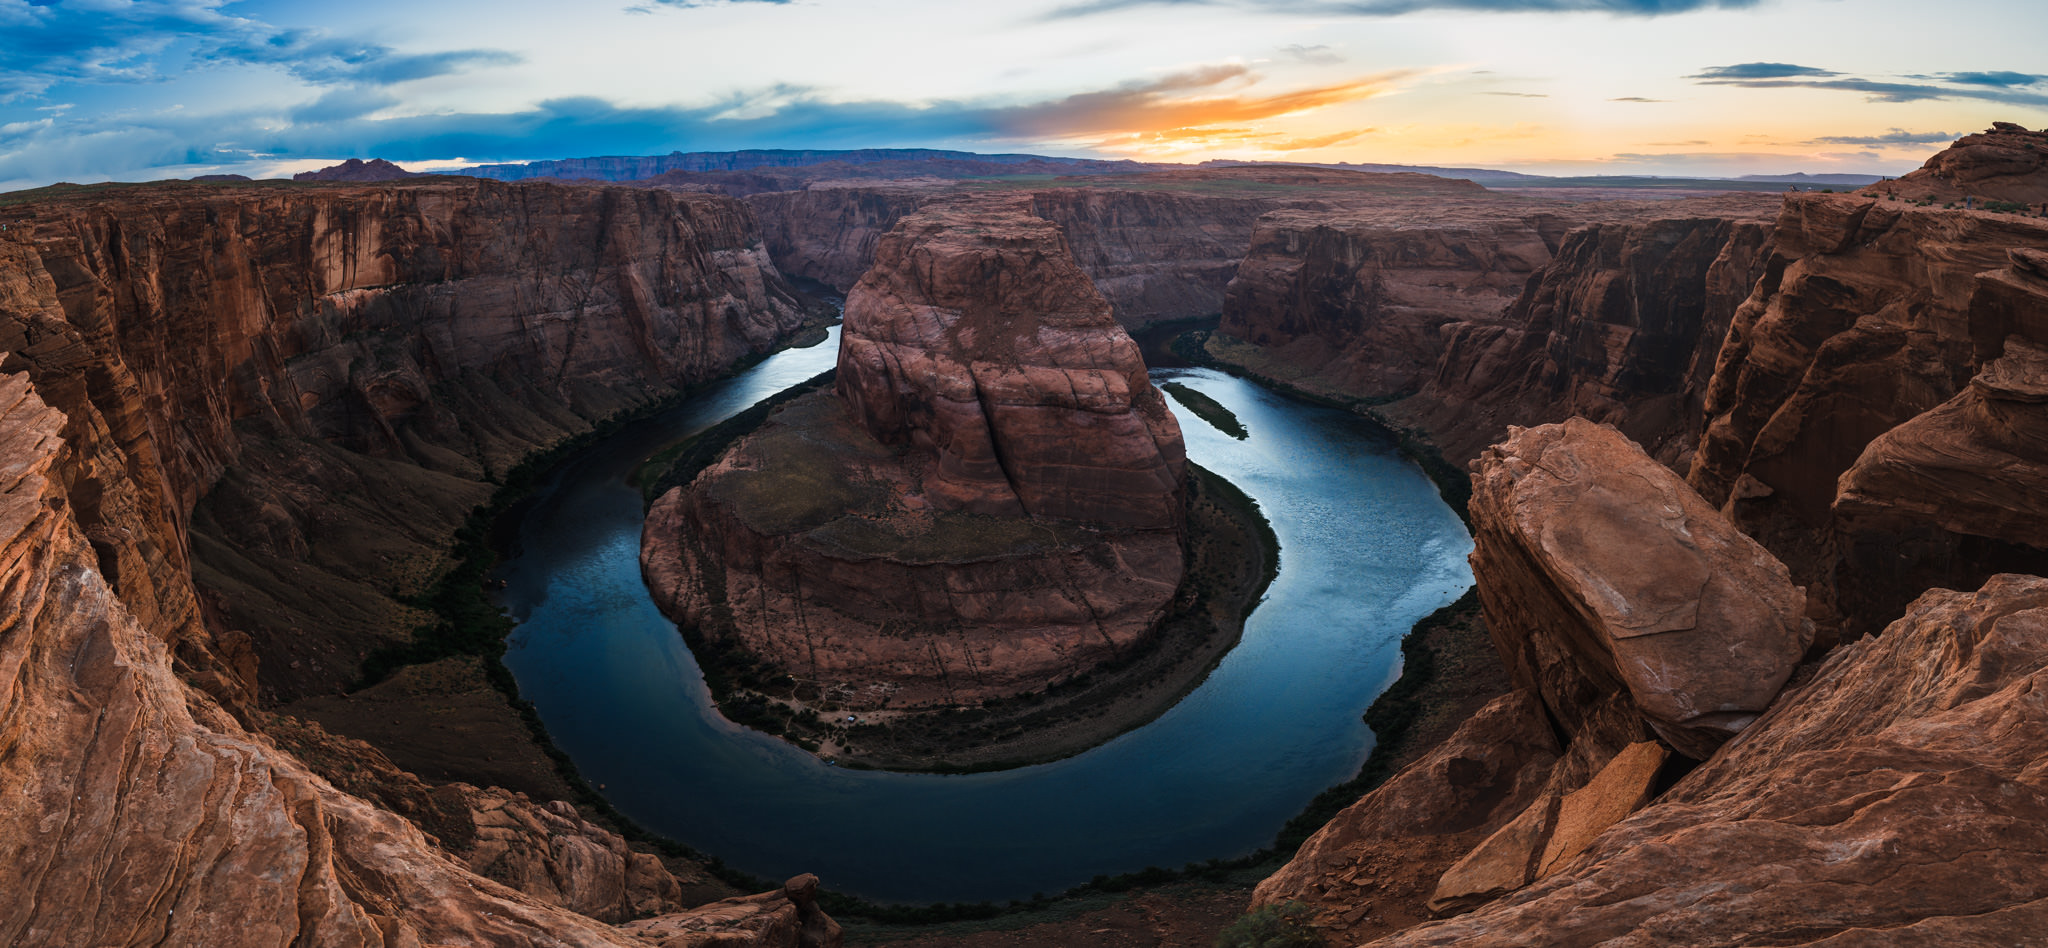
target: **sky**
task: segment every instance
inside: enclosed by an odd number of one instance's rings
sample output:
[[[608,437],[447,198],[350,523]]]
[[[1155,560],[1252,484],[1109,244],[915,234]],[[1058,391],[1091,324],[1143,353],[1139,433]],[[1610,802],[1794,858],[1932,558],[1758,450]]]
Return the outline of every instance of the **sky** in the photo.
[[[1368,0],[728,0],[401,0],[316,3],[299,0],[0,0],[0,189],[230,172],[263,177],[377,156],[426,171],[492,161],[753,148],[926,147],[1184,162],[1229,159],[1426,164],[1557,174],[1905,173],[1955,138],[1999,120],[2048,126],[2048,14],[2037,0]]]

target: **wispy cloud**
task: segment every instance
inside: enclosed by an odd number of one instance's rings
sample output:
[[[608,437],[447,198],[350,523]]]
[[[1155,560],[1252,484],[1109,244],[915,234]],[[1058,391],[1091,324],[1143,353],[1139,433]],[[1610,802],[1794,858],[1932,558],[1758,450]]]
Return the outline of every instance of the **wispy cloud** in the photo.
[[[1956,84],[1987,86],[2003,88],[2024,87],[2048,83],[2048,76],[2007,71],[1995,71],[1991,72],[1972,72],[1948,73],[1926,78],[1933,78]]]
[[[1793,64],[1770,62],[1753,62],[1724,66],[1707,67],[1702,72],[1684,77],[1709,82],[1743,82],[1761,80],[1811,77],[1833,77],[1841,74],[1824,69]]]
[[[1334,16],[1394,16],[1426,10],[1457,10],[1503,12],[1591,12],[1627,16],[1655,16],[1718,8],[1750,8],[1760,0],[1079,0],[1052,10],[1045,18],[1060,19],[1083,17],[1142,7],[1171,6],[1225,6],[1271,13],[1321,17]]]
[[[196,66],[270,65],[313,84],[385,86],[487,66],[515,64],[520,58],[505,51],[477,49],[405,54],[385,45],[331,36],[319,31],[282,29],[255,19],[223,13],[226,0],[0,0],[0,101],[39,95],[61,82],[98,83],[139,83],[165,79],[158,61],[175,46]]]
[[[793,0],[649,0],[647,2],[625,7],[626,12],[637,14],[650,14],[666,9],[688,9],[745,4],[758,4],[787,5]]]
[[[1671,100],[1634,96],[1628,96],[1626,97],[1618,97],[1609,99],[1608,101],[1630,103],[1664,103]]]
[[[1871,101],[1893,103],[1954,99],[1980,100],[2031,106],[2048,105],[2048,94],[2023,90],[2039,79],[2029,74],[2004,72],[1952,73],[1911,82],[1853,76],[1821,68],[1783,63],[1760,62],[1711,67],[1686,77],[1700,84],[1760,89],[1801,88],[1862,93]]]
[[[1282,55],[1299,62],[1311,64],[1324,65],[1338,64],[1346,61],[1346,57],[1335,49],[1327,45],[1305,45],[1295,44],[1279,48]]]
[[[778,85],[737,93],[697,105],[629,108],[595,97],[560,98],[516,112],[376,116],[392,102],[377,89],[344,85],[284,116],[273,113],[54,116],[0,132],[0,182],[91,180],[111,175],[148,176],[147,168],[260,163],[309,158],[380,157],[400,162],[465,157],[474,160],[522,160],[574,154],[635,154],[756,147],[810,147],[827,140],[839,147],[995,143],[1103,143],[1229,141],[1273,151],[1324,147],[1367,134],[1366,130],[1298,138],[1266,122],[1363,99],[1398,88],[1410,73],[1382,73],[1328,84],[1266,92],[1263,78],[1243,65],[1224,64],[1036,103],[836,101],[809,87]]]
[[[1942,131],[1924,132],[1909,132],[1902,129],[1894,128],[1885,134],[1864,136],[1827,136],[1810,140],[1805,144],[1813,144],[1879,147],[1947,143],[1959,138],[1962,134]]]

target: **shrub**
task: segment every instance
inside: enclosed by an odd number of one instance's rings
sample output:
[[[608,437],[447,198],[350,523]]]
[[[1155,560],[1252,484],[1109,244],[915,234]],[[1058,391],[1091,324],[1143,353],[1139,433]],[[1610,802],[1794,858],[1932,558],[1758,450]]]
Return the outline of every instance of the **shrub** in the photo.
[[[1310,923],[1314,913],[1310,907],[1298,901],[1266,906],[1246,913],[1221,932],[1216,942],[1217,948],[1322,948],[1323,940]]]

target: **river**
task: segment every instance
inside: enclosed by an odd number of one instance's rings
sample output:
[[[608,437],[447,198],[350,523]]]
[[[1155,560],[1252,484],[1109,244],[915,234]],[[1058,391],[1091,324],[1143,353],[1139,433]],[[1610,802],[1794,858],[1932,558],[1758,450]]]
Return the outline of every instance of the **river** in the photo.
[[[1286,398],[1222,373],[1201,369],[1155,369],[1154,381],[1178,380],[1228,406],[1251,432],[1248,441],[1232,440],[1172,402],[1193,460],[1230,480],[1259,502],[1281,543],[1280,572],[1234,648],[1203,684],[1156,721],[1083,754],[1053,763],[995,773],[942,776],[847,770],[719,717],[688,648],[645,591],[637,561],[643,502],[624,477],[646,456],[834,364],[837,328],[820,346],[784,351],[661,416],[630,428],[562,466],[542,485],[517,526],[517,544],[497,575],[507,582],[500,601],[519,622],[504,659],[560,746],[620,810],[646,826],[764,878],[815,871],[830,888],[883,902],[1003,901],[1062,891],[1095,876],[1242,855],[1269,844],[1278,828],[1322,789],[1354,776],[1374,742],[1360,715],[1399,673],[1399,641],[1414,623],[1469,588],[1469,535],[1420,470],[1355,415]]]

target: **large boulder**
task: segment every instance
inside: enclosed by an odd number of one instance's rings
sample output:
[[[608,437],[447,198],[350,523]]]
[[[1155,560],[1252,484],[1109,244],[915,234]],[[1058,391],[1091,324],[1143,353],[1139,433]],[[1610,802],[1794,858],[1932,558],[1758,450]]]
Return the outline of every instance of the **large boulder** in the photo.
[[[1812,640],[1811,625],[1802,617],[1803,596],[1778,560],[1737,530],[1672,473],[1611,427],[1576,419],[1532,429],[1512,429],[1508,440],[1487,450],[1473,466],[1475,550],[1471,558],[1491,634],[1518,685],[1537,693],[1564,730],[1615,752],[1639,739],[1638,719],[1682,754],[1701,760],[1762,713],[1787,680]]]

